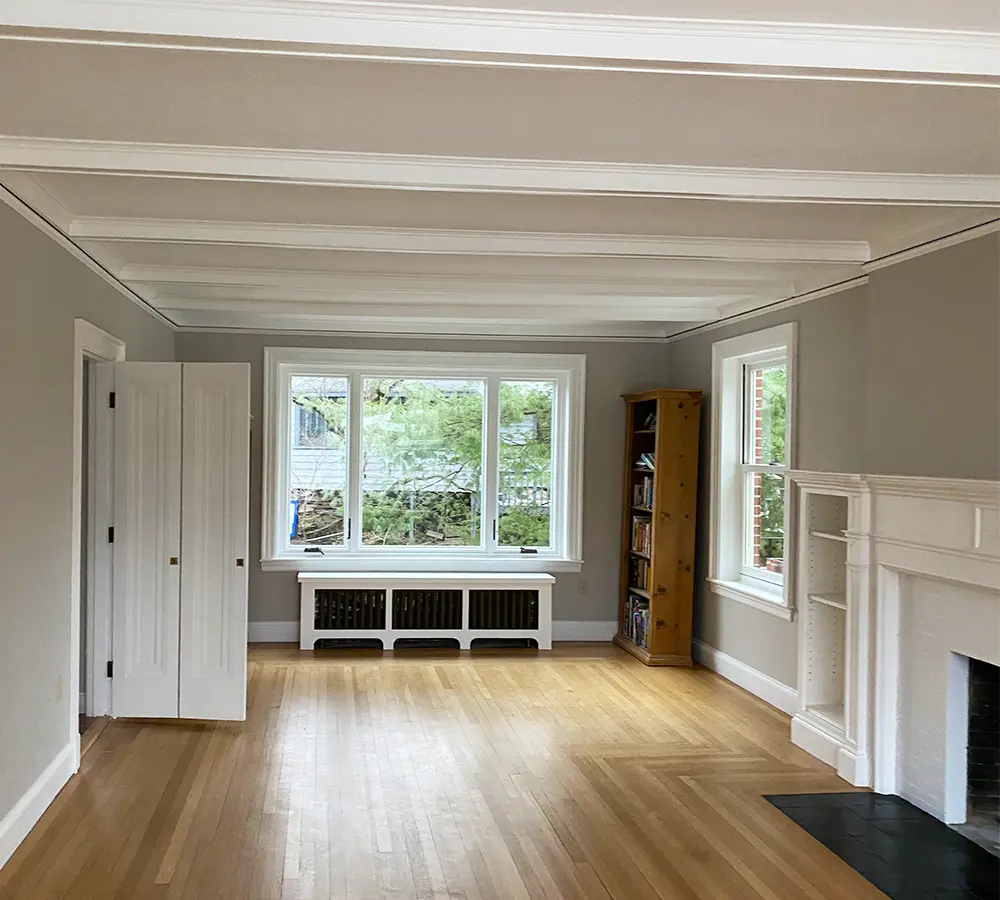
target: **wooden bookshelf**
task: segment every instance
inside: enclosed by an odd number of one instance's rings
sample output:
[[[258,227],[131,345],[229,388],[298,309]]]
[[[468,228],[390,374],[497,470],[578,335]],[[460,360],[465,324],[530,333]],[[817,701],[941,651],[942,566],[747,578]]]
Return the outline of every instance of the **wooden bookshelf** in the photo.
[[[626,405],[626,443],[620,586],[619,629],[616,643],[648,665],[691,665],[691,640],[701,391],[656,390],[624,397]],[[643,453],[653,456],[654,469],[645,468],[640,460]]]

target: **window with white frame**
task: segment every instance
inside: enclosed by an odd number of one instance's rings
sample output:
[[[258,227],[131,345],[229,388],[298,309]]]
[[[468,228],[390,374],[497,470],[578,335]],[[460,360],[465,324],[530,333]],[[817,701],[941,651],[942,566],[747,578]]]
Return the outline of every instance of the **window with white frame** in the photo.
[[[571,570],[580,568],[584,357],[565,355],[310,350],[268,348],[265,352],[265,493],[262,553],[264,569],[376,570],[387,567],[465,570]]]
[[[716,592],[788,618],[792,617],[784,582],[786,559],[785,537],[788,531],[787,475],[792,459],[796,330],[793,323],[733,338],[713,344],[713,370],[712,499],[710,581]]]

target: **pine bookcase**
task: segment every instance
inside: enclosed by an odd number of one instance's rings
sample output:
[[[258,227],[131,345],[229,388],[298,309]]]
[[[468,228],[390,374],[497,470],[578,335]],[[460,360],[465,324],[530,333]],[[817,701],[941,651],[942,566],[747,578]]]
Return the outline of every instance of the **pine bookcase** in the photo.
[[[701,391],[664,389],[623,396],[626,406],[626,441],[620,587],[619,630],[616,643],[648,665],[691,666],[694,565]],[[652,470],[643,462],[644,458],[653,462]]]

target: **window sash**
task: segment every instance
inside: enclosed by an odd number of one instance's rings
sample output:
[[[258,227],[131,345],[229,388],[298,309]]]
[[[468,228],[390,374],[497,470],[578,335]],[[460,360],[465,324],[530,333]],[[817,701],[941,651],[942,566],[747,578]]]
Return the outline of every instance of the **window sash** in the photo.
[[[459,558],[492,557],[526,561],[550,558],[565,560],[579,559],[579,441],[573,437],[582,433],[582,423],[577,418],[582,411],[583,358],[568,356],[564,365],[541,367],[520,364],[515,355],[510,355],[509,365],[408,365],[405,361],[343,366],[336,363],[269,361],[267,379],[269,424],[265,474],[270,501],[266,501],[263,556],[265,560],[307,560],[392,557],[427,558],[433,556]],[[483,437],[483,493],[480,514],[481,543],[477,546],[427,545],[363,546],[361,538],[362,509],[361,464],[362,456],[363,380],[376,377],[411,378],[416,380],[463,379],[485,382]],[[345,512],[348,524],[345,544],[321,546],[321,552],[306,552],[307,545],[290,544],[289,454],[294,438],[290,393],[291,377],[304,375],[347,378],[349,385],[348,412],[348,470],[345,488]],[[498,519],[500,407],[499,396],[501,382],[543,381],[553,383],[552,438],[549,545],[523,554],[521,547],[499,547],[494,526]],[[276,355],[295,355],[297,351],[267,351]],[[425,354],[438,359],[448,354]],[[474,354],[454,354],[468,358]]]
[[[783,585],[784,573],[771,572],[751,563],[753,542],[753,523],[754,511],[752,474],[763,474],[782,476],[785,539],[782,544],[783,554],[787,554],[788,492],[787,465],[761,465],[741,464],[740,469],[740,503],[739,507],[740,519],[741,547],[740,573],[741,577],[770,583],[776,585]]]

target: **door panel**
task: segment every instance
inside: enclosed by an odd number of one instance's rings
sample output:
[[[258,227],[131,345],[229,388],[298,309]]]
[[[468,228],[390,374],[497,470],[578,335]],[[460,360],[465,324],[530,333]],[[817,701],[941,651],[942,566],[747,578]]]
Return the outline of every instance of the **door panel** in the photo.
[[[113,715],[133,717],[176,717],[178,712],[181,456],[181,365],[176,363],[117,363],[115,368],[115,511],[113,639],[114,643]]]
[[[190,718],[244,720],[246,696],[248,507],[249,479],[249,366],[245,364],[183,364],[183,458],[180,674],[180,716]]]

